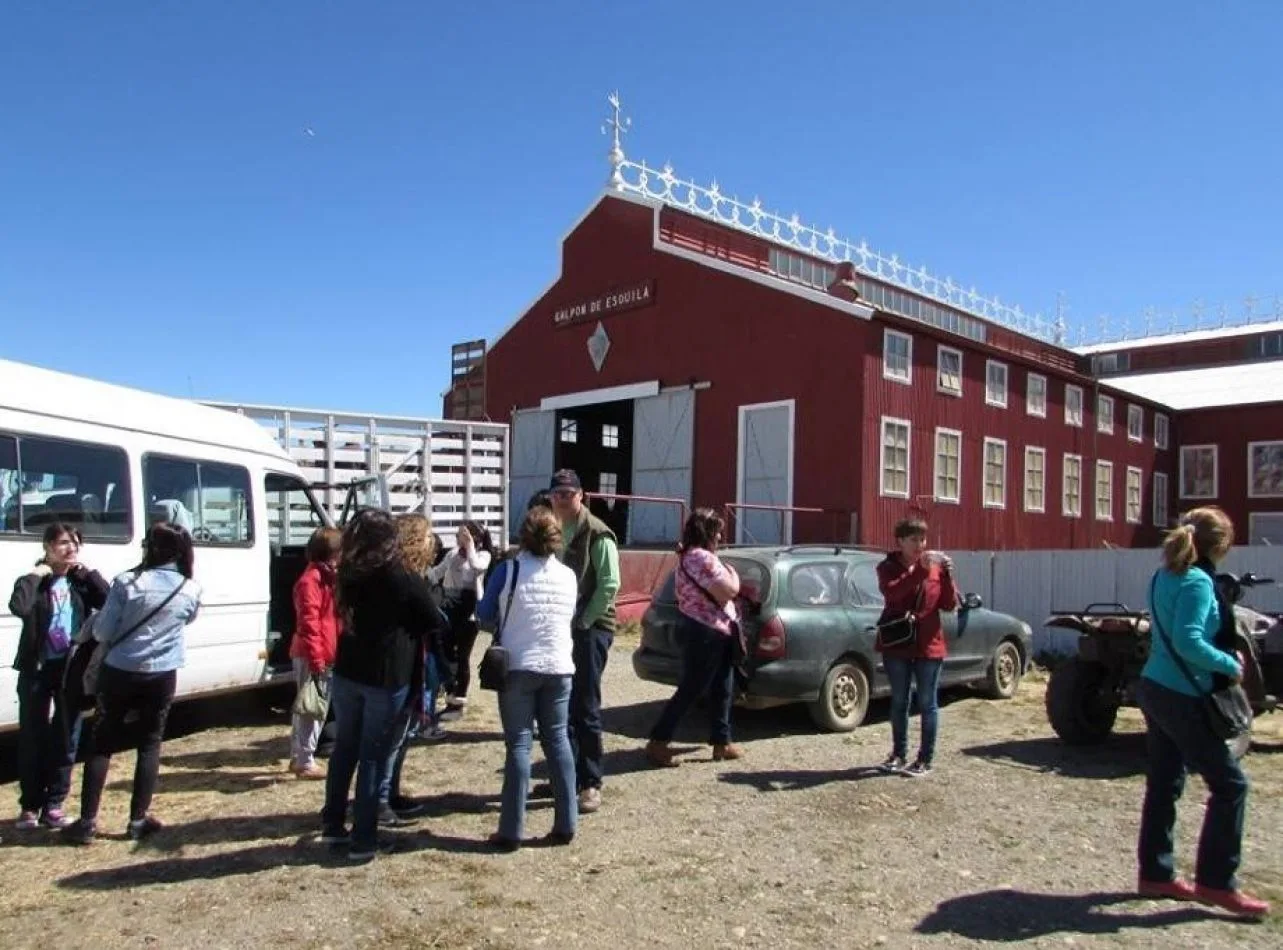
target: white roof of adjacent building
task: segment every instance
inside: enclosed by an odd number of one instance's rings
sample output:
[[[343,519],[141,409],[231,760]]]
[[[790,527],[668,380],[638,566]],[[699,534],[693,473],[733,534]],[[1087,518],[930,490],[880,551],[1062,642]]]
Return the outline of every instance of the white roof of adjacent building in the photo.
[[[0,359],[0,409],[16,410],[215,445],[238,448],[283,459],[290,457],[263,426],[239,413],[203,405],[190,401],[108,383],[21,363]]]
[[[1283,402],[1283,359],[1233,365],[1106,377],[1103,381],[1110,386],[1179,410],[1247,405],[1276,402]]]
[[[1283,330],[1283,321],[1264,321],[1236,326],[1186,331],[1127,339],[1106,343],[1099,343],[1073,348],[1075,352],[1084,355],[1117,352],[1163,345],[1237,337]]]

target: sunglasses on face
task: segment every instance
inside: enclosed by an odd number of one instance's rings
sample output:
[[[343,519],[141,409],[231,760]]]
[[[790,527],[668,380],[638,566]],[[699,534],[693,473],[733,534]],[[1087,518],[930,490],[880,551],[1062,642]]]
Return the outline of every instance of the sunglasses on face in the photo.
[[[575,497],[578,493],[578,491],[573,489],[558,489],[551,492],[552,496],[563,500]]]

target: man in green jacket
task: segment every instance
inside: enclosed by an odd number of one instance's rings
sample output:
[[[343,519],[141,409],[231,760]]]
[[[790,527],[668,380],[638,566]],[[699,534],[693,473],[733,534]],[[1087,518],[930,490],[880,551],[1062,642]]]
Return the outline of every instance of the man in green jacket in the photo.
[[[573,656],[575,667],[570,704],[569,731],[576,762],[576,776],[580,813],[592,813],[600,808],[603,777],[602,751],[601,683],[616,629],[615,599],[620,586],[619,552],[614,532],[584,506],[581,481],[575,471],[564,469],[554,474],[549,488],[553,509],[563,524],[562,561],[574,571],[578,580],[578,598],[573,626]]]

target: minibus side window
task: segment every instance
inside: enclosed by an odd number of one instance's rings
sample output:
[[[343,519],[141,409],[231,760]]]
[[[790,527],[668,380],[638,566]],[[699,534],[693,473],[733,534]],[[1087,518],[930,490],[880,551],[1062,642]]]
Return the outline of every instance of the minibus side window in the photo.
[[[128,461],[123,449],[34,436],[0,436],[0,533],[40,536],[49,524],[60,521],[79,529],[86,540],[127,541],[131,535],[131,521]]]
[[[241,466],[148,454],[143,461],[143,478],[149,523],[165,520],[186,528],[197,546],[250,545],[253,540],[249,472]]]

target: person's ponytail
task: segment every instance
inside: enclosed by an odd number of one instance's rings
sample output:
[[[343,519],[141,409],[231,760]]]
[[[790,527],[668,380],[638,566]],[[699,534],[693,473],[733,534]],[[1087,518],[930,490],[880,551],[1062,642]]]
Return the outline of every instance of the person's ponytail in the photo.
[[[1183,524],[1174,528],[1167,533],[1162,546],[1164,567],[1169,571],[1180,574],[1188,570],[1198,560],[1194,540],[1195,531],[1193,525]]]

